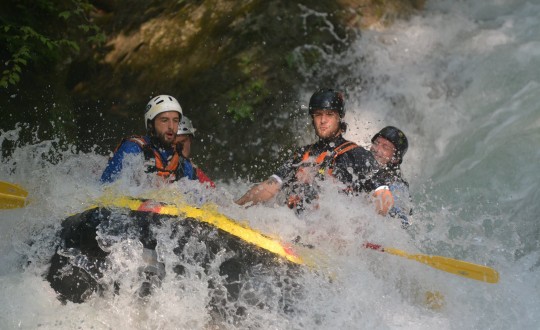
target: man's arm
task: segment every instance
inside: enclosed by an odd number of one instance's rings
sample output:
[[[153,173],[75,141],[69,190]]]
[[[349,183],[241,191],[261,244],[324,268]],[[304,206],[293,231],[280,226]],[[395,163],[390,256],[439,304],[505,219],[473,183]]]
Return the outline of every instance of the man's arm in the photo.
[[[402,226],[405,228],[410,224],[409,217],[412,213],[411,197],[410,196],[408,186],[404,181],[397,181],[396,182],[378,187],[374,192],[372,196],[375,203],[376,212],[384,216],[388,214],[392,217],[401,219]]]
[[[215,188],[216,186],[214,182],[198,167],[196,167],[196,175],[199,182],[205,184],[207,183],[210,187]]]
[[[394,199],[394,203],[393,207],[389,211],[389,215],[400,219],[404,228],[411,224],[409,218],[412,214],[412,201],[409,190],[408,184],[405,181],[401,180],[390,185],[389,187]]]
[[[303,154],[305,147],[303,147],[291,154],[287,161],[278,168],[270,178],[265,181],[254,186],[240,198],[234,202],[240,205],[244,205],[250,202],[256,204],[267,201],[274,197],[280,190],[284,182],[287,182],[295,174],[295,168],[293,164],[300,162],[299,156]]]
[[[256,204],[267,201],[274,197],[278,193],[281,188],[281,184],[276,178],[272,177],[265,181],[254,186],[240,198],[235,202],[236,204],[243,205],[250,202]]]
[[[135,143],[130,141],[126,141],[121,145],[109,161],[100,179],[101,183],[110,183],[116,180],[123,167],[123,160],[126,154],[131,154],[140,153],[143,149]]]

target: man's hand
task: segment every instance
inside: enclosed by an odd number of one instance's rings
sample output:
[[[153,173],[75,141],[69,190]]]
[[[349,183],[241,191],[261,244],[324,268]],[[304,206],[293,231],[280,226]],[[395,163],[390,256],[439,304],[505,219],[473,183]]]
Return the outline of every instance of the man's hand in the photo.
[[[374,191],[373,196],[374,201],[377,212],[382,215],[386,215],[390,209],[394,206],[394,198],[388,186],[381,186]]]
[[[274,178],[270,178],[263,182],[258,184],[253,187],[234,203],[243,205],[249,202],[256,204],[267,201],[274,197],[279,191],[282,185]]]

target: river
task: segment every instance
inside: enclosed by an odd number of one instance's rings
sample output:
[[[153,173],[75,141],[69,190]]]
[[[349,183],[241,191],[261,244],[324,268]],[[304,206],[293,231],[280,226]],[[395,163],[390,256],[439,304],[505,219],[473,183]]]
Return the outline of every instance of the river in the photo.
[[[291,298],[296,310],[289,314],[277,307],[250,307],[240,328],[297,329],[537,329],[540,322],[540,196],[538,168],[540,156],[540,1],[500,0],[485,2],[465,1],[428,1],[425,12],[413,19],[397,23],[387,29],[368,31],[344,54],[327,59],[348,65],[349,71],[340,73],[336,85],[347,86],[347,137],[367,147],[370,137],[385,125],[397,125],[408,135],[410,146],[402,168],[410,184],[415,208],[410,229],[402,229],[397,220],[378,217],[366,199],[352,199],[328,190],[319,210],[298,218],[288,209],[280,206],[258,206],[242,209],[231,202],[252,184],[245,181],[218,184],[216,191],[203,191],[190,184],[176,187],[192,203],[214,202],[221,212],[286,241],[300,234],[303,241],[318,246],[312,256],[318,266],[301,274],[302,293]],[[24,329],[211,328],[206,281],[198,277],[165,278],[160,290],[143,302],[127,293],[112,297],[93,297],[83,304],[61,304],[43,276],[54,249],[55,234],[62,219],[85,209],[106,190],[97,181],[108,158],[93,152],[81,153],[55,140],[17,147],[11,156],[0,160],[0,180],[18,183],[30,192],[28,207],[0,211],[0,329]],[[492,267],[500,273],[500,283],[490,284],[456,276],[404,258],[363,248],[366,241],[415,253],[446,256]],[[128,275],[137,270],[139,244],[129,241],[116,251],[115,258]],[[149,185],[135,184],[127,177],[112,188],[117,194],[142,195]],[[0,142],[17,140],[22,127],[1,133]],[[277,289],[269,282],[252,291],[255,296]],[[425,300],[430,294],[442,298],[435,304]],[[311,140],[312,132],[299,137],[299,143]],[[307,101],[312,90],[298,97]]]

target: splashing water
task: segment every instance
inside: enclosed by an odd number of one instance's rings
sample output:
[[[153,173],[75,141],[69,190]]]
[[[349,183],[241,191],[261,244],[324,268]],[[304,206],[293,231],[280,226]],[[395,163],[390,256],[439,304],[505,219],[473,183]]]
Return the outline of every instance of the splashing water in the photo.
[[[264,281],[264,270],[245,297],[247,316],[237,327],[267,328],[370,329],[494,328],[535,329],[540,321],[540,231],[538,223],[540,177],[536,174],[540,156],[540,30],[538,1],[497,1],[485,5],[472,1],[431,1],[422,15],[382,31],[367,31],[346,55],[330,59],[351,68],[337,84],[348,85],[348,138],[367,147],[371,136],[385,125],[396,125],[407,133],[411,144],[403,165],[415,203],[414,225],[405,231],[396,220],[377,217],[368,201],[361,198],[353,200],[326,186],[320,209],[298,218],[282,206],[255,206],[244,210],[231,202],[250,185],[246,182],[220,186],[214,191],[203,190],[186,181],[157,195],[165,199],[181,196],[194,205],[210,202],[219,205],[219,211],[287,242],[300,235],[302,242],[318,246],[311,254],[319,267],[304,271],[295,279],[302,287],[290,299],[295,311],[287,314],[269,298],[280,289],[272,280]],[[160,288],[143,302],[128,291],[115,296],[91,297],[85,304],[60,304],[45,277],[61,220],[88,207],[103,194],[138,195],[154,188],[155,182],[144,182],[134,186],[128,175],[111,189],[97,183],[107,159],[92,152],[85,155],[54,140],[18,147],[9,158],[1,158],[0,180],[18,183],[30,191],[30,203],[26,208],[0,211],[0,280],[1,296],[0,328],[13,328],[212,328],[213,322],[208,307],[209,296],[208,279],[194,268],[183,277],[165,276]],[[441,255],[491,266],[501,273],[499,284],[487,284],[448,274],[409,260],[361,248],[365,240],[414,253]],[[136,290],[138,268],[144,262],[142,246],[135,240],[124,240],[113,246],[111,254],[118,271],[111,274]],[[172,244],[166,233],[160,235],[158,257],[168,265]],[[1,134],[0,141],[16,141],[20,128]],[[265,309],[251,305],[247,301],[267,301]],[[224,328],[234,328],[234,323],[223,323]]]

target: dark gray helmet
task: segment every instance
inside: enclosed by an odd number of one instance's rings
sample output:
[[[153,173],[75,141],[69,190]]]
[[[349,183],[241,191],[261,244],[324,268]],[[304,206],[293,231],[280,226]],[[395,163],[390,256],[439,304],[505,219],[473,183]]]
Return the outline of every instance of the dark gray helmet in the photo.
[[[385,127],[376,134],[374,136],[371,141],[373,144],[378,137],[382,137],[386,139],[392,143],[396,149],[395,156],[399,161],[401,165],[403,157],[408,149],[408,140],[404,133],[399,129],[395,127],[391,126]]]
[[[345,114],[344,101],[344,97],[342,92],[337,91],[333,89],[320,89],[311,96],[309,104],[309,114],[312,115],[314,111],[319,109],[328,110],[334,110],[338,112],[341,119]]]

